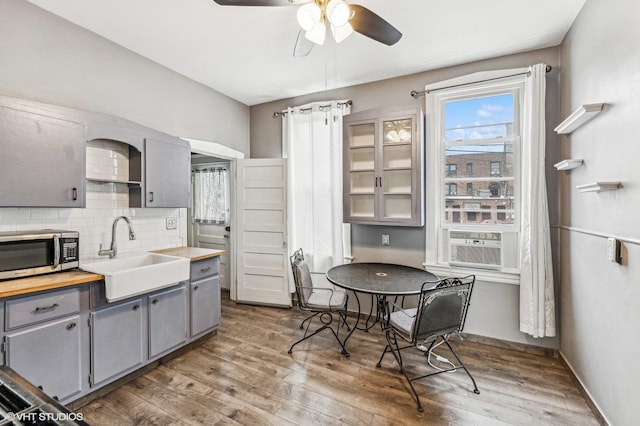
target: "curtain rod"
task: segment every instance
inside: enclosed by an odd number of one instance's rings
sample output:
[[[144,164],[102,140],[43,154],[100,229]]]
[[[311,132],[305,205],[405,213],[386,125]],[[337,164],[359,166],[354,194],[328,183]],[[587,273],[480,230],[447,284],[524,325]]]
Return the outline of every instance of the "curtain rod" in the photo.
[[[423,95],[428,94],[432,92],[446,89],[458,87],[484,82],[492,81],[501,79],[521,75],[529,75],[530,73],[528,70],[528,72],[493,78],[477,81],[455,85],[448,86],[434,89],[430,90],[416,91],[414,90],[410,92],[411,96],[416,99]],[[545,72],[548,73],[552,70],[552,65],[546,65]]]
[[[283,117],[287,115],[288,114],[287,110],[282,112],[274,112],[273,114],[273,118]],[[353,103],[352,100],[348,100],[344,102],[338,102],[337,105],[340,106],[349,105],[347,106],[352,106]],[[324,105],[320,105],[319,108],[321,110],[323,109],[332,107],[331,103]],[[307,108],[301,108],[300,111],[303,112],[307,112],[312,110],[312,106]]]

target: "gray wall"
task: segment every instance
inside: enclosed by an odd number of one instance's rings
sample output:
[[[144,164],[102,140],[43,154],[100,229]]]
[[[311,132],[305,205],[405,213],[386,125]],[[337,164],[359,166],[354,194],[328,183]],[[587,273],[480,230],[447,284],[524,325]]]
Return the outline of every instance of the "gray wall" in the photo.
[[[217,142],[249,155],[249,107],[174,72],[23,0],[0,0],[0,94],[9,96],[115,115],[172,135]]]
[[[557,243],[557,174],[553,166],[558,160],[557,135],[552,131],[558,121],[559,97],[559,47],[555,47],[482,61],[366,84],[339,89],[257,105],[251,107],[251,156],[255,158],[281,157],[281,143],[282,121],[273,117],[273,112],[280,111],[289,106],[294,106],[316,101],[336,99],[349,99],[353,101],[352,112],[387,106],[410,104],[424,105],[424,96],[415,101],[410,95],[411,90],[423,90],[426,84],[481,71],[523,67],[543,62],[555,68],[547,76],[547,156],[548,184],[553,244]],[[469,314],[466,332],[516,342],[554,348],[558,347],[559,338],[534,339],[518,331],[519,289],[518,285],[483,282],[478,282],[474,292],[473,301]],[[425,260],[425,229],[396,227],[353,225],[352,230],[353,255],[356,261],[385,261],[420,267]],[[390,234],[391,246],[381,247],[381,233]],[[426,214],[432,214],[427,205]]]
[[[635,363],[640,357],[640,268],[637,262],[640,257],[640,222],[636,217],[640,202],[640,175],[639,171],[640,149],[637,126],[640,115],[640,54],[638,42],[640,38],[640,3],[634,0],[618,0],[587,1],[561,46],[561,110],[563,118],[582,104],[601,102],[609,104],[603,112],[568,136],[563,136],[560,141],[562,158],[584,158],[585,165],[570,172],[560,172],[561,244],[560,248],[561,284],[561,352],[611,425],[637,425],[640,418],[639,372]],[[581,193],[574,186],[600,180],[622,181],[623,188],[615,192]],[[606,236],[617,236],[625,240],[622,266],[606,261]]]

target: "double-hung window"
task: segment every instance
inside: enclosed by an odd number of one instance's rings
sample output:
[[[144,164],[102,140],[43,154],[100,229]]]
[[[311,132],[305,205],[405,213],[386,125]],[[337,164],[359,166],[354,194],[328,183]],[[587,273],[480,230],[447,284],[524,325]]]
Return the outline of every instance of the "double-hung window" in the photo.
[[[460,242],[467,236],[478,236],[501,246],[500,257],[487,262],[496,273],[518,274],[520,172],[521,124],[521,101],[523,94],[523,77],[467,84],[435,90],[427,95],[427,110],[432,124],[431,143],[431,170],[432,190],[427,189],[428,194],[427,205],[433,206],[431,220],[427,227],[427,267],[437,271],[439,267],[451,271],[452,265],[456,268],[465,268],[464,262],[457,265],[454,261],[454,241]],[[484,260],[472,260],[468,263],[483,264]],[[451,188],[467,188],[461,192]]]

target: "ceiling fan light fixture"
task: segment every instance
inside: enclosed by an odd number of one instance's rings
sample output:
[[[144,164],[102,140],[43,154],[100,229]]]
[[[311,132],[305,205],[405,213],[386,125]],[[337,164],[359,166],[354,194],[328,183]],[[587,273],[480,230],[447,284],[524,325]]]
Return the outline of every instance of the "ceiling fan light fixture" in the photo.
[[[310,30],[306,30],[305,37],[306,38],[314,43],[319,45],[323,45],[325,38],[326,32],[326,28],[324,23],[318,21],[314,27]]]
[[[336,43],[339,43],[345,39],[350,35],[353,33],[353,29],[351,25],[347,23],[344,25],[339,27],[334,25],[331,25],[331,30]]]
[[[326,7],[326,15],[329,20],[331,24],[337,27],[341,27],[348,23],[351,14],[348,5],[342,0],[330,0]]]
[[[313,3],[308,3],[299,8],[297,12],[297,21],[301,28],[308,32],[308,31],[312,31],[317,24],[320,23],[322,12],[320,8],[317,4]]]

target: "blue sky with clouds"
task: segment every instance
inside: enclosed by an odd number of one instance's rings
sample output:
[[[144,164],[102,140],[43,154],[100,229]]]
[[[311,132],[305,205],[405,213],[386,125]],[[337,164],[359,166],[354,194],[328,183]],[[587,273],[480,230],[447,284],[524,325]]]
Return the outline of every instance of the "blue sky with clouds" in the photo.
[[[454,140],[481,139],[505,136],[505,126],[491,126],[491,124],[502,123],[509,123],[513,122],[513,94],[506,94],[494,96],[447,102],[445,106],[445,118],[446,140]],[[467,128],[471,126],[484,126],[482,127]]]

